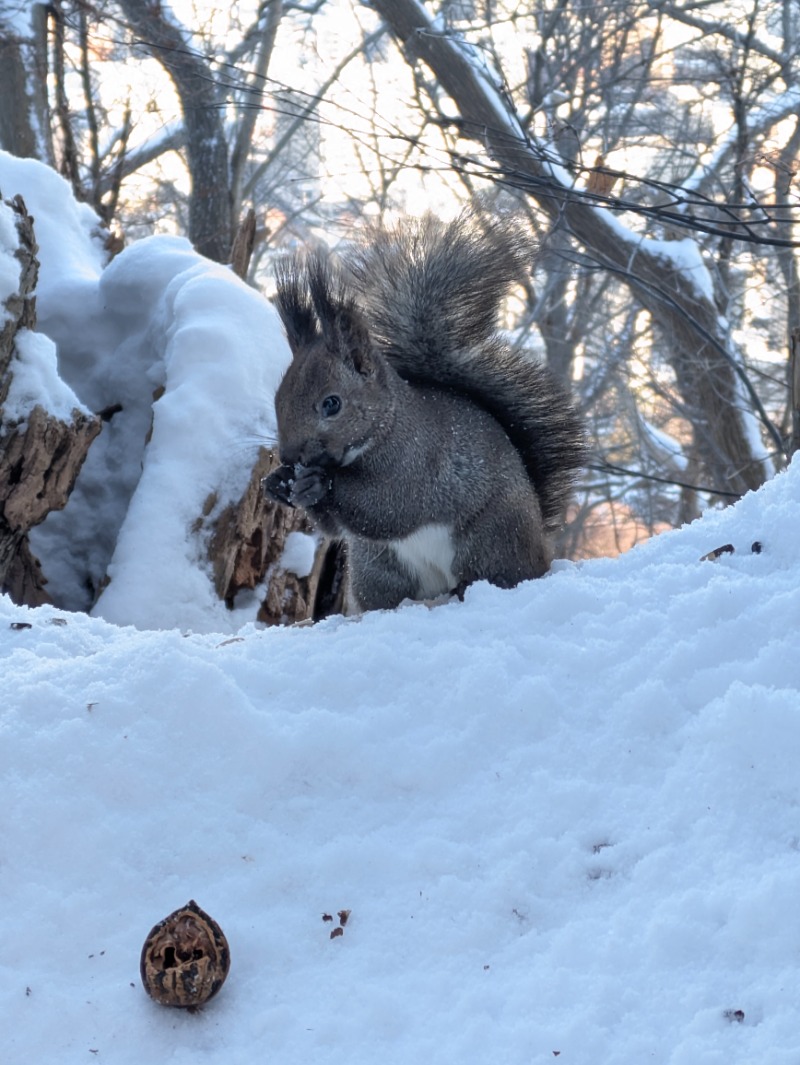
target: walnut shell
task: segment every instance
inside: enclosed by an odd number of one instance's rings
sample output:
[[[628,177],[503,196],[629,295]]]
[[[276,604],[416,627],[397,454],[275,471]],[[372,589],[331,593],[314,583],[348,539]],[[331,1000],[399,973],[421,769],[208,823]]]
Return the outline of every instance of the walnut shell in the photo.
[[[175,911],[152,928],[143,946],[140,963],[141,978],[146,991],[157,1002],[166,1006],[190,1008],[202,1005],[217,993],[226,979],[230,966],[230,953],[227,941],[219,925],[191,899],[186,906]]]

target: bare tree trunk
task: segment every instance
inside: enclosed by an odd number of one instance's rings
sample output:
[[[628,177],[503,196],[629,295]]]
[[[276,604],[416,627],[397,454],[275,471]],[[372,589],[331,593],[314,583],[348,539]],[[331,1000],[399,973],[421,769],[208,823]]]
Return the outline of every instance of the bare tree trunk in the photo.
[[[19,38],[0,16],[0,148],[22,158],[35,158],[50,165],[54,163],[47,95],[47,5],[36,3],[31,6],[31,35],[27,38]]]
[[[571,199],[546,159],[539,157],[518,128],[501,95],[450,35],[433,26],[424,6],[416,0],[374,0],[369,5],[381,14],[402,46],[408,62],[424,61],[459,109],[461,134],[481,142],[503,171],[503,181],[525,190],[553,220],[560,219],[599,265],[621,276],[660,328],[686,405],[696,412],[694,427],[696,445],[714,485],[741,494],[760,485],[768,475],[763,461],[756,453],[741,399],[749,389],[710,295],[698,287],[665,248],[645,239],[632,244],[605,212]]]
[[[561,227],[555,225],[548,234],[542,252],[545,268],[546,280],[537,302],[536,322],[545,346],[547,365],[565,385],[570,381],[575,351],[575,336],[571,328],[568,295],[571,277],[563,247],[569,239]]]
[[[793,332],[791,338],[791,356],[790,360],[792,427],[789,453],[793,455],[800,451],[800,329]]]
[[[66,80],[65,16],[60,4],[55,2],[52,6],[53,46],[54,113],[58,124],[60,146],[58,171],[69,181],[76,199],[83,200],[85,196],[81,178],[80,161],[67,92]]]
[[[800,357],[797,350],[800,343],[800,276],[796,251],[790,244],[793,234],[792,221],[783,219],[774,225],[787,242],[786,246],[775,248],[776,258],[785,283],[787,304],[787,332],[790,354],[788,369],[788,391],[789,399],[782,427],[790,442],[789,447],[790,455],[797,451],[800,438],[800,428],[798,424],[800,397]],[[796,118],[794,130],[774,163],[775,171],[775,202],[783,204],[791,201],[795,176],[794,162],[800,149],[800,119]]]
[[[233,233],[233,215],[228,150],[221,105],[209,66],[199,54],[189,48],[179,26],[169,20],[163,6],[144,0],[120,0],[120,5],[134,30],[142,39],[142,43],[163,66],[172,79],[180,98],[186,132],[186,154],[192,186],[189,215],[189,238],[200,253],[219,263],[229,263]]]
[[[16,602],[37,605],[48,600],[38,562],[30,552],[27,535],[30,529],[42,521],[51,510],[64,508],[91,442],[101,430],[100,419],[75,410],[70,423],[63,422],[37,404],[20,423],[3,421],[0,425],[0,590],[9,593]],[[34,293],[38,272],[33,224],[20,196],[10,203],[17,216],[19,243],[16,257],[20,264],[19,290],[5,302],[6,321],[0,334],[0,406],[6,402],[12,376],[15,341],[20,330],[33,328],[36,322]]]

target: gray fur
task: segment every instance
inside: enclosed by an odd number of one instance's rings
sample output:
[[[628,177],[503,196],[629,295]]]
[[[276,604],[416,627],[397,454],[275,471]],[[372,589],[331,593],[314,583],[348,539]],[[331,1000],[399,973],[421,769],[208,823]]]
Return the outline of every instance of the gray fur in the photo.
[[[500,302],[523,269],[528,251],[505,222],[483,223],[470,214],[446,225],[432,218],[406,223],[394,231],[378,230],[336,270],[322,257],[291,261],[279,271],[277,302],[294,358],[277,392],[276,406],[282,467],[267,479],[266,490],[282,502],[305,508],[323,530],[347,542],[349,599],[355,609],[389,608],[401,602],[459,590],[481,578],[506,588],[546,572],[551,560],[550,534],[561,524],[583,453],[583,431],[567,396],[543,366],[509,348],[495,331]]]

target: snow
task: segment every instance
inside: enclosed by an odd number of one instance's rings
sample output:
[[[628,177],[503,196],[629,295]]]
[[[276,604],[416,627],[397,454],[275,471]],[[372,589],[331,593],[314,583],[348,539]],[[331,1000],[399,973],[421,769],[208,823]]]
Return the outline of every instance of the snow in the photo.
[[[35,405],[39,404],[60,419],[70,421],[75,410],[87,411],[72,389],[59,377],[54,343],[42,334],[23,328],[17,333],[13,358],[10,367],[10,387],[2,408],[2,425],[24,422]],[[15,255],[19,245],[16,215],[8,203],[0,201],[0,324],[8,317],[3,305],[11,297],[19,292],[20,264]],[[55,182],[63,191],[59,201],[75,207],[65,181],[40,164],[21,160],[20,173],[10,183],[8,171],[2,167],[3,160],[12,158],[0,152],[0,189],[9,200],[27,186],[26,175],[31,172],[42,178],[48,188]],[[65,271],[73,264],[64,262]]]
[[[8,298],[18,291],[20,276],[19,262],[13,257],[13,252],[18,246],[18,235],[16,225],[15,214],[9,205],[0,200],[0,322],[6,321],[7,313],[3,306]]]
[[[58,375],[55,345],[45,336],[27,329],[21,329],[16,334],[14,357],[10,366],[11,381],[8,394],[2,409],[3,424],[23,423],[34,406],[39,404],[62,421],[69,422],[75,411],[88,412],[71,389]]]
[[[0,598],[0,650],[6,695],[0,716],[3,810],[0,1013],[7,1065],[59,1065],[68,1060],[249,1065],[266,1059],[301,1064],[540,1062],[619,1065],[652,1060],[667,1065],[790,1065],[800,1054],[797,1018],[800,701],[796,633],[800,624],[800,469],[797,465],[736,505],[614,559],[570,565],[510,592],[474,585],[463,604],[423,605],[292,629],[243,628],[236,637],[139,630],[49,608],[23,610]],[[212,1003],[194,1016],[153,1004],[138,982],[139,952],[152,925],[192,897],[219,922],[231,945],[229,980]],[[333,940],[321,914],[353,911],[343,935]],[[737,549],[712,563],[699,557],[728,541]]]
[[[710,273],[703,259],[699,245],[693,238],[688,237],[678,240],[657,240],[650,237],[645,244],[650,253],[664,260],[670,270],[692,281],[699,297],[713,303],[714,299],[714,288]],[[632,236],[628,230],[628,240]]]
[[[18,194],[22,195],[28,212],[34,217],[35,235],[39,249],[40,269],[37,293],[47,302],[52,296],[65,303],[70,297],[77,302],[84,298],[87,285],[94,283],[106,260],[98,217],[89,206],[74,199],[68,182],[48,166],[33,159],[20,159],[0,150],[0,190],[4,199],[9,200]]]
[[[796,997],[800,855],[800,666],[795,645],[800,618],[800,466],[796,465],[738,503],[614,559],[559,565],[548,577],[508,591],[475,584],[464,600],[280,629],[257,628],[253,603],[228,612],[214,598],[196,517],[237,496],[248,476],[252,446],[274,431],[271,396],[289,356],[275,314],[258,294],[175,238],[142,240],[107,264],[95,223],[47,169],[0,154],[0,186],[7,197],[24,183],[43,250],[38,332],[22,339],[43,358],[58,346],[59,374],[91,410],[121,403],[94,444],[66,511],[50,517],[33,542],[63,606],[25,609],[0,596],[0,653],[5,696],[0,707],[0,807],[5,813],[0,852],[0,1023],[3,1065],[58,1065],[75,1060],[176,1065],[373,1065],[563,1062],[570,1065],[796,1065],[800,1057]],[[220,994],[198,1014],[170,1010],[149,1000],[139,982],[139,952],[152,926],[192,898],[219,922],[231,945],[232,971]],[[112,578],[90,615],[66,610],[107,567]],[[301,568],[310,560],[309,538],[292,541],[289,561]],[[352,914],[338,939],[321,916],[346,909]],[[712,562],[700,558],[728,542],[737,549]]]
[[[645,444],[659,461],[683,474],[688,471],[688,461],[683,454],[681,445],[673,436],[656,426],[646,418],[639,418],[639,425],[643,435]]]
[[[311,573],[318,544],[317,537],[296,531],[288,534],[281,557],[281,563],[284,569],[301,577],[306,577]]]
[[[662,240],[643,236],[632,231],[611,211],[605,207],[590,207],[610,229],[623,246],[629,246],[629,260],[631,267],[640,248],[664,264],[665,273],[674,273],[691,282],[697,294],[697,299],[713,303],[714,299],[713,281],[703,258],[700,247],[694,239],[689,237],[676,240]]]

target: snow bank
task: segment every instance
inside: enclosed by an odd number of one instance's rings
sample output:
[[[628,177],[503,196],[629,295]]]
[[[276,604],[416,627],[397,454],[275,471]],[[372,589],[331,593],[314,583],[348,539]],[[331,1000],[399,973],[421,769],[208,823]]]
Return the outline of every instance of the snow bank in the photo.
[[[422,605],[304,628],[258,631],[248,626],[235,638],[116,628],[97,618],[17,608],[0,598],[0,651],[6,695],[0,714],[3,827],[0,986],[3,1063],[49,1065],[86,1059],[125,1065],[247,1065],[269,1059],[288,1065],[452,1064],[729,1065],[795,1065],[800,1053],[797,1018],[800,696],[800,467],[796,466],[735,506],[612,559],[573,565],[511,591],[474,585],[465,600],[430,610]],[[232,974],[213,1004],[193,1016],[150,1002],[138,982],[138,954],[151,925],[193,897],[220,923],[231,944]],[[333,940],[321,914],[352,910],[344,935]],[[699,556],[727,542],[737,550],[710,563]]]
[[[88,415],[88,410],[59,375],[55,345],[46,336],[28,329],[22,329],[17,332],[14,348],[14,356],[9,367],[11,378],[8,394],[2,408],[3,425],[24,423],[34,407],[39,405],[62,421],[70,422],[74,413],[78,410]]]

